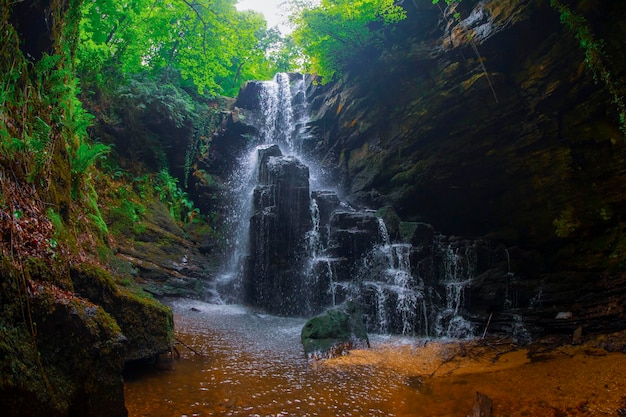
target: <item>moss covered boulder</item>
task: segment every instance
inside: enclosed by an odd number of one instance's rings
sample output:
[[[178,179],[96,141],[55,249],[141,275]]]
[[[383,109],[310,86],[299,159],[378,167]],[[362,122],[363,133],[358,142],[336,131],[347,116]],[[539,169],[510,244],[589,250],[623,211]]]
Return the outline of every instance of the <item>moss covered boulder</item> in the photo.
[[[349,302],[328,310],[324,313],[307,320],[301,332],[301,339],[307,358],[322,358],[340,355],[351,349],[369,347],[369,341],[362,318],[361,310],[356,303]]]
[[[16,319],[19,312],[10,310],[11,304],[5,304],[5,314],[0,319],[0,407],[4,416],[68,416],[124,417],[128,414],[124,404],[122,372],[126,349],[126,339],[114,319],[101,307],[49,283],[37,283],[31,282],[27,294],[21,294],[28,298],[27,313],[21,322]]]
[[[172,311],[168,307],[155,300],[138,288],[120,286],[116,284],[113,276],[98,266],[92,265],[82,265],[71,268],[70,273],[75,291],[82,296],[101,306],[110,313],[120,327],[128,342],[125,358],[128,361],[153,357],[170,350],[174,342],[174,328]]]

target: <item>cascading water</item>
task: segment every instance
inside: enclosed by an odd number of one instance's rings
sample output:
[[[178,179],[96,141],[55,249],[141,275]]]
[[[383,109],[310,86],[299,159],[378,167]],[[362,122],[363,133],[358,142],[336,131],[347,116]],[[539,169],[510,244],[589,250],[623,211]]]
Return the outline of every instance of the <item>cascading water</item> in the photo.
[[[443,307],[437,315],[435,330],[436,336],[445,336],[458,338],[465,337],[472,332],[472,324],[459,314],[463,301],[464,290],[470,284],[474,274],[475,261],[473,259],[473,254],[470,247],[467,246],[463,247],[463,254],[460,253],[460,248],[455,248],[450,244],[443,250],[444,270],[444,275],[442,281],[445,291],[445,303]]]
[[[365,260],[361,273],[363,277],[362,285],[366,292],[374,292],[375,310],[373,327],[379,332],[383,333],[392,332],[406,335],[415,333],[418,326],[418,310],[425,308],[425,300],[423,294],[423,281],[412,277],[410,259],[411,245],[403,243],[391,244],[387,229],[382,219],[378,219],[382,242],[374,248]],[[428,323],[423,323],[423,328],[427,334]]]
[[[299,147],[296,142],[304,137],[305,118],[304,77],[278,73],[274,80],[256,83],[256,110],[246,113],[255,129],[255,136],[244,151],[230,179],[226,199],[231,202],[228,248],[230,255],[225,272],[217,281],[217,289],[224,301],[239,299],[275,312],[288,314],[299,313],[297,306],[299,288],[293,276],[306,252],[302,245],[303,235],[310,231],[309,196],[309,170],[297,157],[295,152]],[[284,302],[292,301],[292,307],[283,308]]]
[[[232,193],[230,254],[227,271],[219,281],[218,289],[224,301],[238,300],[276,314],[309,316],[349,300],[360,302],[368,331],[434,337],[469,337],[475,329],[466,317],[465,290],[477,274],[477,256],[471,242],[453,241],[434,233],[429,225],[412,224],[424,237],[392,242],[384,222],[372,211],[358,211],[341,201],[336,192],[323,187],[319,170],[302,152],[304,142],[312,138],[307,129],[308,119],[304,76],[292,74],[278,74],[273,81],[255,82],[246,93],[251,104],[243,106],[246,123],[253,127],[253,134],[248,136],[248,146],[234,171],[229,188]]]

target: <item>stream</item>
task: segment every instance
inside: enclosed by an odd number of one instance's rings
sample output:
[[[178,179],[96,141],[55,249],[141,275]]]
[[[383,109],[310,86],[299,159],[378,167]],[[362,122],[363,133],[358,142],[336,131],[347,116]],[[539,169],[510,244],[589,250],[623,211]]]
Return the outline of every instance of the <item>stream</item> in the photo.
[[[626,354],[618,352],[612,353],[598,347],[598,342],[607,343],[606,337],[581,345],[558,345],[542,342],[526,347],[494,341],[439,341],[405,337],[372,335],[370,349],[352,351],[347,355],[330,360],[310,361],[305,358],[299,336],[305,320],[260,314],[238,305],[220,305],[182,299],[169,301],[175,317],[178,357],[165,355],[155,364],[127,369],[125,376],[125,395],[129,416],[171,417],[214,416],[375,416],[462,417],[471,415],[475,392],[480,391],[493,399],[494,416],[626,416]],[[619,343],[626,345],[626,334],[621,334]]]
[[[176,344],[181,356],[161,359],[157,366],[127,371],[125,395],[130,416],[209,416],[213,415],[240,416],[403,416],[407,397],[414,395],[417,391],[391,370],[366,364],[347,367],[333,367],[305,359],[300,340],[300,332],[305,319],[279,317],[255,313],[236,305],[217,305],[189,300],[178,300],[170,303],[175,315],[177,338],[187,346]],[[382,336],[371,341],[374,346],[392,342],[391,338]],[[393,343],[406,343],[406,339],[397,338]]]

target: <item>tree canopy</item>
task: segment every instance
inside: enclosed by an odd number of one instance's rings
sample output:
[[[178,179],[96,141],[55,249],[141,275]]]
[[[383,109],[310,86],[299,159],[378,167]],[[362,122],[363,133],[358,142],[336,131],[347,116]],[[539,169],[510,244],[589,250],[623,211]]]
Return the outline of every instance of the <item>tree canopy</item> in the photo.
[[[194,87],[201,94],[234,96],[243,82],[252,79],[270,79],[274,73],[293,70],[304,63],[304,70],[316,73],[328,81],[341,74],[350,61],[369,50],[375,50],[383,44],[386,31],[395,23],[406,17],[404,9],[394,4],[394,0],[286,0],[292,11],[290,19],[295,29],[292,36],[282,36],[277,28],[269,28],[262,14],[252,11],[237,11],[236,6],[237,0],[90,0],[82,3],[80,28],[80,40],[77,52],[77,71],[85,86],[114,87],[134,74],[146,73],[163,81]]]
[[[289,54],[280,52],[283,41],[276,29],[268,29],[263,15],[252,11],[237,11],[236,0],[132,0],[93,0],[83,2],[80,29],[80,40],[77,53],[78,72],[84,82],[90,82],[100,86],[117,83],[132,74],[147,72],[155,76],[165,77],[165,81],[171,82],[171,78],[177,77],[194,86],[199,93],[235,95],[244,80],[269,78],[276,72],[290,69],[291,64]]]
[[[394,0],[322,0],[318,4],[309,0],[291,0],[292,11],[291,20],[295,27],[293,35],[295,40],[308,58],[307,64],[308,70],[321,76],[327,81],[340,75],[348,63],[360,54],[372,48],[376,49],[383,45],[385,32],[394,24],[406,18],[406,12],[402,7],[394,4]]]

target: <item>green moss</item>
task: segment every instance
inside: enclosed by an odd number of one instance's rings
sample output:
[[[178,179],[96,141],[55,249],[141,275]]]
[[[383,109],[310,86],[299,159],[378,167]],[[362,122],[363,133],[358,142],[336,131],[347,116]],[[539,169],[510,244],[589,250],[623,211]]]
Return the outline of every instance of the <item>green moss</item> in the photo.
[[[68,380],[56,377],[54,379],[58,392],[50,392],[48,376],[42,369],[40,365],[40,353],[31,335],[24,325],[18,325],[1,321],[0,326],[0,402],[5,407],[9,405],[14,408],[24,410],[25,413],[36,413],[34,415],[60,415],[68,406],[68,397],[60,394],[68,390]]]
[[[433,228],[430,224],[419,222],[401,222],[398,227],[401,241],[406,243],[410,243],[416,246],[421,246],[425,244],[429,244],[433,241],[435,233]]]
[[[384,222],[387,229],[388,234],[391,239],[394,240],[399,237],[399,226],[401,222],[400,218],[392,206],[386,206],[377,210],[376,215],[381,218]]]
[[[52,225],[53,225],[55,237],[62,237],[65,233],[65,228],[61,216],[57,214],[53,208],[49,208],[46,210],[46,214]]]
[[[576,231],[581,225],[581,223],[577,216],[575,209],[572,207],[568,207],[563,210],[558,218],[553,220],[553,225],[555,229],[555,234],[559,237],[564,238],[568,237]]]
[[[116,235],[122,235],[132,237],[132,235],[138,235],[144,232],[147,226],[142,221],[143,215],[146,211],[146,207],[139,201],[139,197],[130,191],[126,186],[122,186],[117,191],[117,195],[113,206],[109,208],[108,217],[111,232]]]
[[[10,416],[25,415],[39,415],[58,416],[67,415],[67,410],[82,403],[84,415],[101,415],[86,404],[82,394],[91,393],[88,402],[95,404],[102,400],[100,406],[108,408],[112,415],[122,415],[115,411],[124,406],[121,397],[123,387],[119,378],[123,363],[123,342],[117,322],[101,308],[49,283],[39,283],[31,290],[26,305],[18,287],[8,287],[5,282],[2,286],[2,314],[0,318],[0,400]],[[33,259],[25,264],[31,275],[45,272],[46,264]],[[20,274],[3,262],[1,271],[4,276]],[[7,296],[11,293],[16,295],[11,299]]]
[[[135,285],[125,286],[118,286],[115,280],[111,274],[98,266],[85,264],[71,268],[70,272],[76,291],[91,301],[103,306],[117,322],[128,340],[128,349],[126,359],[130,360],[151,357],[169,350],[174,342],[174,332],[173,315],[171,310]],[[124,278],[131,280],[130,276]]]
[[[356,304],[351,301],[345,304],[328,310],[324,313],[308,320],[305,324],[301,332],[301,339],[304,349],[306,355],[310,357],[318,356],[323,357],[329,354],[340,353],[345,349],[353,348],[362,345],[369,346],[369,340],[362,321],[360,310]]]
[[[398,173],[392,177],[391,182],[393,185],[398,186],[402,184],[413,184],[420,183],[423,177],[424,173],[424,161],[419,161],[408,168]]]
[[[92,184],[87,185],[87,200],[88,202],[87,207],[91,212],[89,216],[96,228],[101,233],[101,237],[106,238],[109,233],[108,227],[105,222],[102,216],[98,203],[98,194]]]

